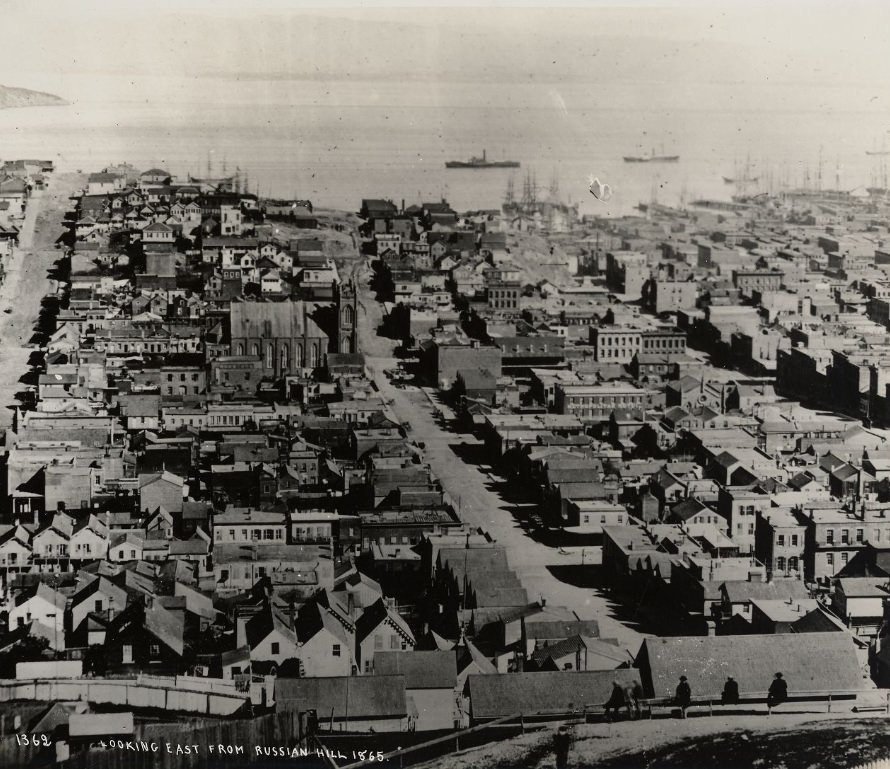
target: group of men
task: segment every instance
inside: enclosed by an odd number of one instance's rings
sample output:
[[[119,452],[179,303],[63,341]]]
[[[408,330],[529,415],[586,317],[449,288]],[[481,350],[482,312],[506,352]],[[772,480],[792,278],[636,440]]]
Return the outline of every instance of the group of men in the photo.
[[[604,704],[604,715],[608,719],[619,714],[621,708],[625,708],[630,719],[640,718],[643,692],[639,682],[623,685],[614,680],[609,700]],[[767,704],[770,709],[786,701],[788,694],[787,684],[781,672],[777,672],[769,686]],[[686,717],[686,711],[692,702],[692,689],[686,676],[680,676],[679,683],[676,689],[673,704],[679,707],[681,719]],[[721,697],[721,705],[734,705],[740,703],[739,683],[730,675],[725,683]]]
[[[606,719],[617,717],[622,707],[626,709],[628,718],[638,720],[641,716],[641,702],[644,698],[643,690],[639,681],[623,685],[617,681],[613,681],[611,694],[604,706],[604,712]],[[557,769],[565,769],[572,740],[571,734],[566,726],[560,726],[554,738],[554,748]],[[769,687],[767,699],[768,708],[772,708],[786,701],[788,696],[788,687],[782,673],[777,671]],[[686,676],[680,676],[679,683],[676,688],[673,704],[679,707],[681,718],[686,718],[686,711],[692,702],[692,689]],[[738,682],[730,675],[725,682],[721,697],[721,705],[734,705],[740,703],[740,692]]]

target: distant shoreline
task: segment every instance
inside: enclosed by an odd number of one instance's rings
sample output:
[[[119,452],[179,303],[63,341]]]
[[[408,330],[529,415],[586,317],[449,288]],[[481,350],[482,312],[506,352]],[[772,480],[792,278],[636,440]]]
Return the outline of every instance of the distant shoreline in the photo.
[[[0,109],[5,109],[42,106],[64,106],[71,103],[54,94],[22,88],[0,85]]]

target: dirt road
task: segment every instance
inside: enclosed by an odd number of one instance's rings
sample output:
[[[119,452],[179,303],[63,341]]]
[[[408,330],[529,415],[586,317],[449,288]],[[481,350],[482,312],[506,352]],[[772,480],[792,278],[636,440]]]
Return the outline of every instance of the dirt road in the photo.
[[[436,392],[411,386],[403,389],[394,386],[383,371],[395,365],[393,341],[377,335],[376,330],[382,319],[382,312],[369,287],[370,270],[365,265],[354,271],[359,293],[359,315],[360,349],[365,355],[369,371],[384,399],[391,402],[390,409],[398,421],[412,425],[409,436],[425,443],[424,457],[465,523],[488,531],[507,550],[510,563],[527,592],[530,602],[544,598],[552,605],[569,607],[582,618],[598,620],[602,637],[616,638],[635,655],[644,637],[634,629],[615,619],[612,605],[602,593],[591,587],[583,587],[560,579],[557,575],[564,575],[585,558],[590,564],[600,553],[582,553],[580,549],[562,552],[532,538],[517,520],[524,504],[509,499],[506,481],[475,459],[481,443],[474,436],[454,433],[433,415],[437,407],[447,414],[448,408],[438,402]]]
[[[33,339],[43,297],[55,292],[55,284],[49,274],[63,252],[53,246],[64,230],[63,223],[64,214],[73,205],[68,197],[83,186],[84,176],[77,174],[50,175],[49,189],[35,192],[29,200],[25,219],[20,230],[19,245],[12,257],[5,265],[6,272],[0,290],[0,405],[0,431],[10,427],[16,400],[15,395],[25,387],[19,380],[28,370],[29,357],[35,348],[26,346]]]

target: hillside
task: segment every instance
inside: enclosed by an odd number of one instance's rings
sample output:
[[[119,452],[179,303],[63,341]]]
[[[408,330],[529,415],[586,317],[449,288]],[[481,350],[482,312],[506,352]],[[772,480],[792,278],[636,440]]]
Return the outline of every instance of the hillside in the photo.
[[[763,714],[649,720],[603,724],[580,725],[574,728],[574,742],[568,766],[578,769],[709,769],[719,766],[726,769],[810,769],[829,765],[841,769],[858,766],[869,761],[890,756],[890,728],[883,713],[870,717],[853,714],[806,713],[790,711],[767,717]],[[494,769],[553,769],[552,737],[555,729],[549,728],[417,765],[417,769],[472,769],[482,765]]]
[[[11,87],[0,85],[0,109],[5,108],[40,106],[58,106],[68,104],[65,100],[55,95],[47,93],[21,88]]]

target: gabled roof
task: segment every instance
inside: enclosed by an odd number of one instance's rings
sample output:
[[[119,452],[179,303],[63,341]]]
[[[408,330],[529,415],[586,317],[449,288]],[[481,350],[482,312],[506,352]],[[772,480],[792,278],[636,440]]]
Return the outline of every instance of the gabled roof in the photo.
[[[72,607],[77,606],[85,600],[92,600],[94,595],[98,593],[109,596],[119,608],[123,608],[127,602],[127,592],[114,583],[105,576],[101,575],[89,575],[87,579],[78,587],[72,597]]]
[[[388,623],[409,643],[413,645],[415,641],[413,634],[404,619],[395,611],[388,608],[381,598],[373,604],[366,608],[356,622],[356,639],[359,644],[366,638],[378,627],[384,623]]]
[[[180,486],[184,485],[185,479],[169,471],[165,470],[159,473],[152,473],[140,474],[138,483],[140,489],[147,485],[156,481],[161,480]]]
[[[144,622],[145,628],[177,654],[182,656],[184,649],[184,642],[183,638],[184,628],[184,619],[163,608],[156,603],[145,609]]]
[[[691,497],[672,506],[670,510],[670,517],[676,519],[683,521],[687,521],[703,511],[714,512],[695,497]]]
[[[616,669],[631,660],[627,652],[615,643],[611,643],[594,638],[584,637],[576,635],[545,646],[540,646],[533,651],[530,659],[540,668],[547,664],[550,659],[555,665],[564,657],[581,653],[585,659],[586,665],[586,670],[609,670]]]
[[[498,673],[497,668],[471,641],[470,639],[464,639],[464,649],[460,655],[458,661],[459,670],[463,671],[471,665],[475,666],[481,675],[495,675]]]
[[[17,602],[18,606],[34,597],[39,598],[49,603],[60,611],[64,611],[66,604],[66,598],[63,594],[58,592],[44,582],[39,582],[34,592],[24,593],[19,596]]]
[[[266,608],[251,618],[245,625],[246,640],[251,649],[255,648],[274,631],[290,639],[296,644],[297,640],[297,635],[277,613],[270,608]]]
[[[301,606],[295,619],[295,632],[300,643],[304,644],[311,640],[316,634],[324,629],[340,640],[347,649],[352,649],[352,641],[355,631],[355,627],[349,617],[348,609],[340,603],[339,599],[327,591],[319,591],[313,598]]]

